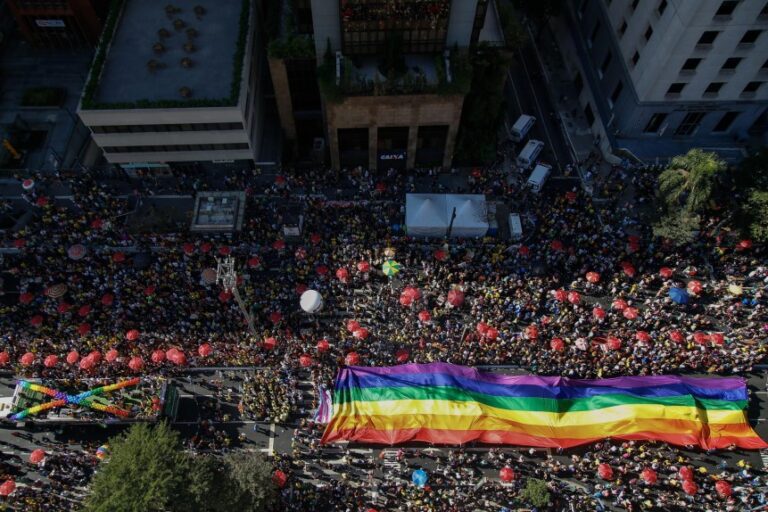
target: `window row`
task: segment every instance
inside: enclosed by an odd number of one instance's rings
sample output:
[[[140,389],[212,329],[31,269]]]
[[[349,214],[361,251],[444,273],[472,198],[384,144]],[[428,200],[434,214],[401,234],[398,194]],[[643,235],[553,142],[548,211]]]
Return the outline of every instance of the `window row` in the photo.
[[[227,143],[225,144],[204,144],[182,145],[167,145],[145,146],[108,146],[101,148],[107,153],[135,153],[158,152],[202,151],[229,150],[248,150],[250,146],[246,143]]]
[[[720,69],[721,72],[729,72],[734,71],[737,67],[744,59],[741,57],[732,57],[726,59]],[[686,60],[681,68],[681,72],[694,72],[703,60],[702,58],[690,58]],[[762,64],[762,69],[768,69],[768,59]]]
[[[742,91],[742,94],[749,93],[756,93],[765,82],[759,81],[751,81],[746,84]],[[711,82],[705,90],[704,95],[716,95],[725,84],[725,82]],[[667,94],[680,94],[688,84],[687,82],[675,82],[670,85],[666,93]]]
[[[230,123],[202,123],[180,124],[164,124],[142,125],[120,125],[116,126],[112,125],[92,126],[90,127],[93,132],[99,134],[122,133],[146,133],[169,132],[204,131],[212,131],[243,130],[243,124],[239,122],[234,122]]]
[[[690,135],[696,131],[704,118],[709,113],[705,112],[689,112],[684,117],[679,124],[674,133],[681,136]],[[738,111],[729,111],[722,114],[712,130],[713,133],[726,132],[741,113]],[[668,113],[661,112],[652,115],[644,129],[644,133],[656,133],[660,131],[668,117]]]

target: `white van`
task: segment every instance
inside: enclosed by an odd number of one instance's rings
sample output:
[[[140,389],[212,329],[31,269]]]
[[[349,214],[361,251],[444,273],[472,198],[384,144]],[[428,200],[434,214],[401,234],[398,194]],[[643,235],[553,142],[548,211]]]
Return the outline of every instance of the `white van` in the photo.
[[[510,132],[510,138],[515,142],[519,142],[523,140],[527,135],[529,131],[536,121],[535,117],[527,115],[521,115],[514,124]]]
[[[537,164],[528,179],[527,184],[532,190],[534,192],[538,193],[543,187],[545,183],[551,172],[551,166],[544,164]]]
[[[517,241],[521,240],[523,235],[521,219],[519,213],[510,213],[508,217],[508,221],[510,233],[510,237],[512,241]]]
[[[530,168],[536,161],[544,147],[544,142],[531,138],[517,157],[517,164],[524,169]]]

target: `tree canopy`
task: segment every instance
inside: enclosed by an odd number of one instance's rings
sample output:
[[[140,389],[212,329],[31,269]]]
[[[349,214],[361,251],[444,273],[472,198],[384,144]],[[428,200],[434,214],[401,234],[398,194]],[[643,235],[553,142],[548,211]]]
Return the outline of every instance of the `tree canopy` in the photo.
[[[659,183],[658,194],[668,212],[672,213],[682,208],[690,213],[701,213],[708,208],[716,189],[718,177],[727,167],[725,162],[714,153],[703,151],[699,149],[692,149],[687,154],[674,157],[667,168],[659,177]]]

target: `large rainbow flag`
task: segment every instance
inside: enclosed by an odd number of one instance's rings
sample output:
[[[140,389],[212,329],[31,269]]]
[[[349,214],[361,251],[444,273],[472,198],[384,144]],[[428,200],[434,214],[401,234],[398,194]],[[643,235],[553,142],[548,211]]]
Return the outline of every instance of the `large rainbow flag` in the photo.
[[[722,378],[701,378],[677,376],[653,376],[582,380],[558,377],[512,376],[484,373],[471,368],[442,363],[400,365],[392,367],[347,367],[338,372],[333,399],[333,415],[322,438],[323,443],[349,441],[390,445],[410,441],[457,445],[475,441],[484,443],[566,448],[607,438],[663,441],[679,445],[697,445],[704,449],[734,446],[749,449],[760,449],[768,446],[751,428],[745,414],[748,396],[744,379],[736,377]]]

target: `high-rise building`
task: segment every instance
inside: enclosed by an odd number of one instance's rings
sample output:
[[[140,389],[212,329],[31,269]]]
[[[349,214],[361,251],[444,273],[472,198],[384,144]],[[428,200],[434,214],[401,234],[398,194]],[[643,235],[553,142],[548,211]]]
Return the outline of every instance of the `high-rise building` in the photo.
[[[274,37],[270,47],[270,68],[282,127],[287,138],[295,141],[298,152],[312,143],[315,150],[327,143],[332,167],[336,169],[358,166],[377,168],[450,167],[464,99],[471,74],[466,50],[482,41],[503,46],[504,40],[494,0],[284,0],[281,9],[283,30]]]
[[[561,52],[577,87],[584,115],[604,152],[623,147],[641,158],[668,157],[694,146],[714,149],[738,159],[739,142],[749,133],[765,129],[768,92],[768,0],[574,0],[567,3],[565,20],[569,27],[555,28]]]
[[[129,167],[151,167],[186,162],[244,162],[250,165],[258,159],[262,133],[263,109],[262,69],[264,65],[263,50],[251,0],[177,0],[170,4],[147,0],[123,0],[108,21],[80,102],[78,114],[109,162]]]
[[[20,32],[26,40],[34,46],[56,48],[66,48],[86,46],[95,46],[98,41],[109,4],[109,0],[8,0],[6,4],[14,17]]]

